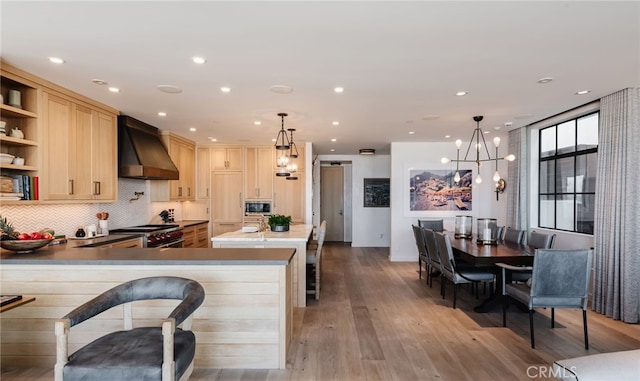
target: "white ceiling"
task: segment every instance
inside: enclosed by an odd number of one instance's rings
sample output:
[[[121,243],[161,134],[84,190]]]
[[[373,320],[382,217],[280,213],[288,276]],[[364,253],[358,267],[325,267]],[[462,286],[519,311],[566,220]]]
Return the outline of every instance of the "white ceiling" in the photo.
[[[15,2],[1,1],[1,57],[6,62],[116,108],[123,113],[203,143],[211,136],[221,143],[270,144],[281,125],[277,112],[288,112],[284,128],[296,128],[296,141],[312,141],[315,153],[355,154],[359,148],[375,148],[378,153],[389,153],[389,142],[468,140],[475,125],[473,115],[485,115],[481,127],[493,136],[592,101],[620,89],[640,85],[640,2],[456,2],[165,2]],[[158,91],[156,85],[180,86],[182,94],[169,94]],[[111,94],[105,86],[94,85],[90,80],[99,78],[122,90]],[[272,85],[287,85],[295,90],[289,95],[269,91]],[[195,55],[207,58],[206,65],[196,65],[190,59]],[[46,59],[53,55],[67,61],[57,66]],[[537,84],[542,77],[553,77],[549,84]],[[343,94],[333,93],[334,86],[344,86]],[[233,89],[227,94],[220,93],[221,85]],[[455,95],[461,89],[470,93],[462,98]],[[591,90],[588,95],[574,95],[579,90]],[[157,113],[164,110],[168,115],[162,119]]]

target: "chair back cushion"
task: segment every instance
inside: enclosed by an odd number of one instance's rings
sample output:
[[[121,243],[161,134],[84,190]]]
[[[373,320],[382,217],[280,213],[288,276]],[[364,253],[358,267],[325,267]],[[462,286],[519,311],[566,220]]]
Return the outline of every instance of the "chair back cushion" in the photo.
[[[431,219],[429,220],[418,220],[418,223],[419,227],[432,229],[433,231],[437,232],[441,232],[444,230],[443,223],[443,219]]]
[[[530,295],[530,308],[537,307],[569,307],[585,309],[587,304],[589,280],[591,269],[593,251],[589,249],[571,250],[536,249],[534,259]]]
[[[424,239],[424,235],[423,231],[419,226],[413,225],[412,225],[412,229],[414,234],[415,243],[416,243],[418,253],[420,258],[422,258],[426,259],[427,255],[426,243]]]
[[[430,264],[431,265],[437,268],[437,270],[442,271],[440,258],[438,253],[438,249],[435,237],[435,233],[433,230],[426,228],[422,228],[423,235],[425,242]]]
[[[529,237],[528,241],[528,245],[537,248],[544,249],[548,249],[552,248],[553,243],[555,234],[547,234],[539,233],[535,231],[532,231]]]
[[[512,242],[513,243],[522,244],[524,235],[524,230],[519,230],[508,228],[507,228],[505,233],[504,234],[504,241]]]
[[[442,269],[441,270],[444,275],[452,280],[452,278],[455,272],[454,265],[454,261],[452,249],[450,243],[449,238],[446,234],[442,233],[434,232],[435,239],[437,246],[439,256]]]

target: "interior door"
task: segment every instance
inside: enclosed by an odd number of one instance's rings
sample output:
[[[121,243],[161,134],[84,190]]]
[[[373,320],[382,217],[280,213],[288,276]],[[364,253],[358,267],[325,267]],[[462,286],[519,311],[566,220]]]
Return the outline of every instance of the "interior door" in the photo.
[[[333,241],[344,242],[344,175],[342,166],[327,166],[321,167],[320,192],[320,220],[327,220],[327,227],[325,241]]]

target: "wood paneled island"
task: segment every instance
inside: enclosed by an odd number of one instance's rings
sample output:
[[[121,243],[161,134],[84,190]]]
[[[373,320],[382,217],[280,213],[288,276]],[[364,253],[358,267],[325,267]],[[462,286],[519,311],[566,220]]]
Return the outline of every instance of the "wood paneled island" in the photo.
[[[294,307],[302,307],[306,306],[306,250],[307,244],[311,237],[313,230],[313,225],[303,224],[294,224],[290,226],[290,230],[285,232],[273,232],[269,230],[259,232],[245,233],[240,230],[226,233],[210,238],[214,248],[296,248],[296,253],[292,261],[293,273],[293,299]]]
[[[3,252],[0,262],[1,289],[3,294],[18,294],[36,296],[35,302],[3,313],[0,321],[2,366],[53,366],[55,359],[54,321],[100,293],[128,280],[159,275],[179,276],[196,280],[205,288],[206,296],[203,304],[195,313],[192,327],[197,339],[195,367],[227,368],[282,369],[286,368],[286,356],[292,335],[292,260],[296,251],[292,249],[237,249],[139,248],[55,248],[51,247],[28,254],[11,254]],[[94,339],[108,332],[122,329],[122,306],[112,309],[72,329],[69,339],[71,352]],[[160,322],[158,318],[167,317],[175,305],[173,301],[154,300],[134,304],[134,327]]]

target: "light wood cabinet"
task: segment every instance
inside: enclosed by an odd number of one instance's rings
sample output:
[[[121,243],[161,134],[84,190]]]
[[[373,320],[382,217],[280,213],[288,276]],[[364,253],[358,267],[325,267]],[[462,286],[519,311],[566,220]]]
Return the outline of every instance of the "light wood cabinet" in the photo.
[[[214,236],[229,232],[233,232],[241,229],[242,227],[242,223],[218,223],[214,222],[213,224],[212,231],[212,236]]]
[[[256,199],[260,200],[267,199],[272,199],[273,195],[273,179],[274,175],[272,169],[274,161],[273,148],[269,146],[267,147],[249,147],[245,149],[245,161],[246,165],[245,176],[245,199]]]
[[[117,134],[116,115],[77,101],[65,95],[46,91],[43,95],[43,159],[44,169],[41,181],[41,200],[54,200],[115,201],[117,197]]]
[[[122,241],[117,242],[112,244],[101,246],[98,247],[105,248],[142,248],[143,246],[143,242],[141,237],[137,237],[139,238],[134,238]]]
[[[297,172],[298,180],[288,180],[284,177],[278,177],[274,175],[274,188],[273,209],[273,213],[292,216],[292,223],[304,223],[305,215],[304,217],[305,191],[304,172]]]
[[[179,173],[179,180],[169,180],[169,196],[170,200],[176,201],[195,200],[195,143],[189,140],[169,132],[163,132],[162,136],[171,158],[178,169]]]
[[[202,224],[194,225],[187,227],[183,228],[183,240],[184,238],[183,247],[186,248],[208,248],[209,246],[208,226],[207,222]]]
[[[242,192],[243,186],[243,172],[238,172],[214,171],[212,174],[212,219],[213,221],[212,234],[217,235],[229,231],[239,230],[242,225],[244,210],[244,201]]]
[[[196,150],[196,199],[209,199],[210,197],[211,167],[210,158],[210,147],[198,147]]]
[[[213,171],[243,171],[243,164],[242,147],[216,147],[211,149],[211,166]]]

